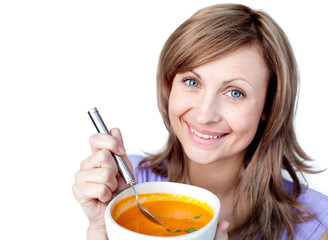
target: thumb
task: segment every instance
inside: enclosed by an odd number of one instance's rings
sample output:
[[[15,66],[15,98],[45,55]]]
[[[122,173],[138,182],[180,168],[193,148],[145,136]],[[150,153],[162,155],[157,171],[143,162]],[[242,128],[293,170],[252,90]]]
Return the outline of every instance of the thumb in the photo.
[[[228,234],[229,222],[227,221],[223,221],[219,223],[217,230],[216,235],[214,239],[215,240],[228,240]]]
[[[124,145],[122,136],[121,132],[119,128],[112,128],[110,131],[110,135],[114,137],[119,143],[119,144]]]

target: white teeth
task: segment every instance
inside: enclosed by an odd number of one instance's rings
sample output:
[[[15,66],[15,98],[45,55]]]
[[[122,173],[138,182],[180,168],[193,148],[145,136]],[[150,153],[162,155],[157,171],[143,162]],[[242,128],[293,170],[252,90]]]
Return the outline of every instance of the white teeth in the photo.
[[[191,128],[190,127],[191,132],[202,138],[207,139],[213,139],[213,138],[215,139],[219,137],[221,137],[225,134],[222,134],[218,136],[208,135],[200,133],[195,130]]]

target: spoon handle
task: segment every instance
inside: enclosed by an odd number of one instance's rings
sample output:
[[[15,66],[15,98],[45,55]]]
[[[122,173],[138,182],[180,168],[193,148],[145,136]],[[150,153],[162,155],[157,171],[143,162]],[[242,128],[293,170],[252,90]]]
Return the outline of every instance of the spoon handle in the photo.
[[[127,166],[126,165],[123,159],[119,156],[111,152],[112,155],[118,167],[120,173],[126,184],[131,185],[135,184],[135,180],[134,176]],[[98,132],[99,133],[104,133],[108,135],[110,135],[110,134],[107,128],[98,111],[97,108],[93,108],[88,111],[88,113],[94,125]]]

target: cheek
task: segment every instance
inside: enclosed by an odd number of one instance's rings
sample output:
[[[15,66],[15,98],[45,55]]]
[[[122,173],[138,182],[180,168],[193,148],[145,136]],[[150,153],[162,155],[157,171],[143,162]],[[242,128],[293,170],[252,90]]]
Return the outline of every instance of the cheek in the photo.
[[[188,100],[186,96],[182,93],[178,93],[173,87],[170,95],[169,100],[168,112],[171,123],[178,120],[183,114],[187,112],[190,106],[190,100]]]
[[[172,128],[174,132],[178,132],[177,131],[178,120],[181,113],[181,106],[179,106],[179,102],[177,98],[178,97],[173,94],[175,93],[171,93],[169,100],[168,110],[169,120]]]
[[[245,108],[237,110],[238,111],[230,111],[229,115],[226,116],[228,117],[227,122],[229,123],[230,127],[236,134],[246,136],[251,142],[254,137],[256,133],[258,126],[262,113],[262,108],[260,107],[255,107],[253,108],[245,109]]]
[[[176,104],[178,102],[175,95],[171,92],[169,99],[168,109],[168,113],[171,124],[172,124],[173,121],[174,123],[174,118],[179,115],[179,111],[180,107]]]

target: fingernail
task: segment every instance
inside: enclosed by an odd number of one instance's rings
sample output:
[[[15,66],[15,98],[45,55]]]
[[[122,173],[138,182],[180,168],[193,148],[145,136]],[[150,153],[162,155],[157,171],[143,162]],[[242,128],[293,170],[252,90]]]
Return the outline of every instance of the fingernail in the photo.
[[[125,150],[124,146],[120,145],[118,148],[119,152],[122,154],[124,154],[126,150]]]
[[[229,224],[226,224],[224,229],[222,231],[223,234],[226,234],[228,232]]]

